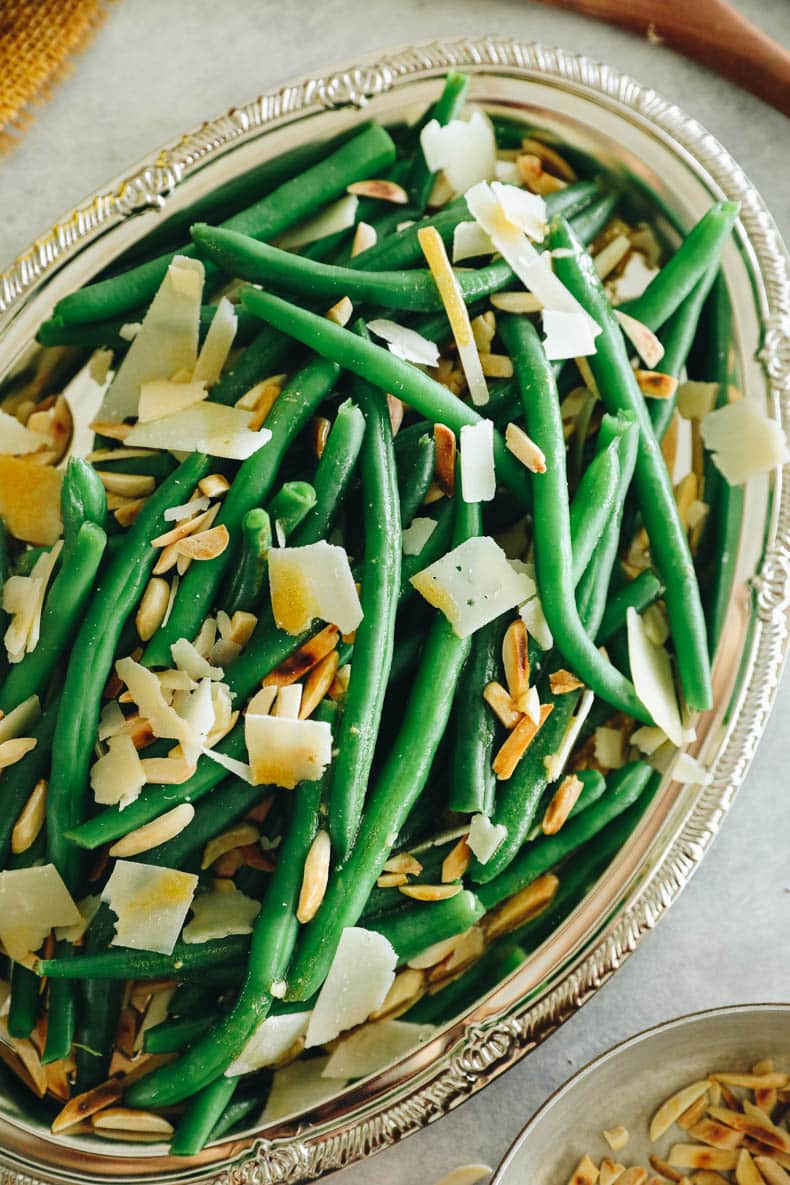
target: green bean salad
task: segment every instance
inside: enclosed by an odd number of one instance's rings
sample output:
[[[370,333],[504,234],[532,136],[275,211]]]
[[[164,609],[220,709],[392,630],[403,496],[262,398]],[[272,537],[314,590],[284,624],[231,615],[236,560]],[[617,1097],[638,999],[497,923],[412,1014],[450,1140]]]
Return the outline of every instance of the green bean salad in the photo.
[[[93,282],[63,298],[40,328],[37,360],[0,390],[0,1052],[6,1071],[42,1100],[55,1133],[166,1143],[184,1157],[232,1131],[302,1112],[423,1043],[521,964],[570,914],[628,838],[668,770],[677,781],[702,783],[710,774],[690,753],[697,715],[712,708],[710,668],[732,585],[744,481],[785,459],[782,431],[736,389],[720,255],[738,217],[737,205],[717,202],[672,251],[627,190],[538,128],[488,115],[466,102],[468,79],[451,73],[437,102],[413,125],[365,124],[319,148],[270,161],[161,225]]]

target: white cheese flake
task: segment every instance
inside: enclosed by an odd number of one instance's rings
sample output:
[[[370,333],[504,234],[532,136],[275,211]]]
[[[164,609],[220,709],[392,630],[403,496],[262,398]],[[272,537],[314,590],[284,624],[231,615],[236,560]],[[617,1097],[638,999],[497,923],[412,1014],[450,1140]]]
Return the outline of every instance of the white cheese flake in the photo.
[[[345,548],[322,541],[302,547],[288,547],[273,549],[268,553],[268,569],[273,613],[277,626],[292,634],[302,633],[315,618],[336,625],[344,635],[353,632],[362,620],[362,608]]]
[[[248,712],[245,716],[245,737],[249,758],[253,785],[270,784],[293,790],[301,781],[315,781],[320,777],[332,759],[332,733],[330,724],[324,721],[292,719],[268,715],[252,715]]]
[[[475,221],[465,221],[457,224],[454,231],[452,257],[454,264],[468,259],[493,254],[494,246],[489,235]]]
[[[627,610],[626,620],[629,660],[634,688],[638,697],[652,717],[656,725],[661,728],[676,747],[683,745],[683,729],[669,654],[663,646],[658,646],[650,640],[642,618],[632,607]]]
[[[81,921],[81,914],[53,863],[34,867],[0,872],[0,938],[8,955],[16,961],[39,949],[52,927],[75,925]]]
[[[321,1104],[342,1089],[344,1083],[321,1077],[329,1058],[322,1057],[305,1060],[299,1059],[275,1071],[271,1087],[261,1119],[264,1124],[282,1120],[288,1116],[305,1112]]]
[[[557,751],[545,757],[544,762],[548,783],[553,783],[560,778],[570,757],[585,721],[594,703],[595,695],[590,689],[584,689],[575,714],[571,717]]]
[[[500,546],[489,535],[469,539],[411,578],[411,583],[426,600],[445,615],[458,637],[465,637],[526,599],[532,590],[526,575],[516,571]]]
[[[420,365],[435,366],[439,363],[439,350],[435,344],[416,331],[385,318],[378,318],[367,323],[367,327],[373,334],[387,342],[388,348],[391,353],[402,360]]]
[[[542,314],[542,324],[545,337],[543,342],[547,360],[552,361],[586,356],[596,353],[595,335],[588,316],[578,313],[561,310],[543,309]]]
[[[381,1006],[394,980],[398,956],[390,942],[381,934],[358,927],[347,927],[343,931],[329,971],[317,999],[308,1027],[305,1040],[306,1048],[327,1044],[341,1033],[362,1023],[370,1014]]]
[[[99,894],[86,896],[77,903],[80,915],[80,921],[66,925],[61,925],[54,927],[55,938],[59,941],[65,941],[75,945],[80,942],[98,911],[102,899]]]
[[[33,431],[20,422],[16,417],[0,409],[0,450],[3,454],[14,455],[23,455],[33,453],[40,449],[49,445],[50,441],[49,436],[43,433]]]
[[[671,768],[671,777],[675,780],[682,783],[693,783],[707,786],[712,780],[712,772],[698,760],[687,753],[679,753]]]
[[[19,704],[11,711],[0,717],[0,743],[17,737],[30,735],[30,730],[39,718],[41,714],[41,707],[38,695],[33,694]]]
[[[181,452],[200,451],[213,456],[244,461],[271,440],[271,431],[265,427],[254,431],[249,428],[253,413],[234,407],[204,401],[149,422],[136,424],[127,435],[125,443],[130,446],[139,446]]]
[[[227,298],[223,296],[218,304],[197,359],[192,381],[204,383],[211,387],[219,378],[226,362],[237,330],[238,318],[233,306]]]
[[[461,490],[463,500],[470,503],[491,501],[495,497],[496,487],[494,452],[493,424],[491,420],[482,419],[476,424],[462,426],[460,432],[460,456]]]
[[[187,638],[181,638],[171,645],[171,655],[176,668],[186,674],[191,679],[196,681],[205,678],[221,682],[225,674],[222,668],[210,664],[207,659],[200,654],[194,645]]]
[[[469,187],[480,181],[490,180],[496,176],[496,142],[492,123],[482,112],[474,110],[468,119],[452,120],[442,127],[435,119],[429,121],[423,128],[420,135],[420,144],[429,169],[433,172],[441,172],[455,194],[464,193]]]
[[[278,236],[275,240],[275,245],[283,249],[295,250],[328,235],[334,234],[350,228],[355,224],[359,201],[356,195],[347,194],[327,206],[316,215]]]
[[[4,640],[10,663],[20,662],[26,653],[34,651],[39,641],[41,621],[47,588],[63,546],[62,539],[57,541],[49,551],[39,556],[32,568],[29,576],[14,575],[7,578],[2,589],[2,608],[13,617],[4,635]]]
[[[238,1057],[229,1065],[225,1072],[225,1077],[234,1077],[251,1073],[279,1062],[306,1031],[310,1016],[310,1011],[300,1011],[267,1017],[261,1022],[246,1043]]]
[[[90,783],[96,803],[103,805],[128,805],[137,798],[146,781],[143,765],[131,737],[125,734],[109,736],[107,752],[90,769]]]
[[[182,939],[186,943],[195,944],[239,934],[247,934],[252,932],[254,920],[260,912],[261,904],[235,888],[220,890],[213,890],[197,895],[192,902],[192,917],[183,930]]]
[[[110,944],[171,955],[192,902],[199,877],[175,869],[118,859],[102,893],[103,900],[117,916],[116,930]]]
[[[402,547],[404,555],[416,555],[420,554],[438,525],[435,519],[416,516],[408,527],[402,531]]]
[[[250,785],[253,785],[253,775],[250,765],[234,758],[217,750],[209,748],[203,748],[203,755],[207,757],[238,777]]]
[[[62,395],[69,408],[72,420],[72,436],[70,446],[71,456],[86,457],[94,447],[94,433],[90,425],[98,416],[104,398],[112,378],[111,366],[114,353],[110,350],[97,350],[91,356],[87,364],[81,368],[64,389]]]
[[[192,731],[186,723],[167,702],[164,696],[161,683],[156,674],[135,661],[129,656],[116,661],[115,668],[118,676],[125,684],[133,701],[137,704],[140,713],[150,724],[155,737],[177,739],[185,748],[190,747],[194,740]]]
[[[435,1031],[434,1026],[416,1024],[399,1020],[387,1019],[365,1025],[339,1042],[335,1047],[323,1072],[325,1078],[346,1080],[363,1078],[392,1064],[430,1038]]]
[[[706,414],[700,423],[703,444],[711,452],[714,463],[730,485],[737,485],[786,463],[790,460],[785,433],[779,422],[769,417],[755,399],[743,398]]]
[[[158,420],[193,406],[207,398],[207,389],[204,381],[175,382],[169,379],[153,379],[141,385],[138,410],[138,423],[142,424]]]
[[[493,856],[507,836],[507,828],[501,824],[494,824],[487,816],[480,814],[476,814],[472,816],[467,842],[470,848],[481,864],[485,864]]]

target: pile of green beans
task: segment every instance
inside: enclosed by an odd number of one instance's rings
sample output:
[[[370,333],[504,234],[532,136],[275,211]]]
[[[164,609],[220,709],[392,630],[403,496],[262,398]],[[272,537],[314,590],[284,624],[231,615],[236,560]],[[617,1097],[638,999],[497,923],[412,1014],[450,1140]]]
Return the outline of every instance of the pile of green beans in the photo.
[[[22,706],[35,745],[3,772],[0,786],[0,877],[38,864],[53,864],[75,901],[101,896],[118,858],[198,877],[197,893],[237,890],[261,906],[245,932],[233,924],[203,942],[177,940],[170,954],[115,943],[117,918],[105,900],[78,940],[49,939],[32,960],[9,965],[8,1037],[28,1039],[47,1016],[42,1063],[62,1065],[73,1095],[104,1082],[132,1017],[138,1029],[135,1049],[154,1057],[149,1069],[125,1082],[123,1103],[136,1109],[180,1108],[171,1152],[184,1157],[221,1138],[263,1106],[276,1069],[229,1077],[227,1072],[264,1021],[289,1011],[310,1011],[323,988],[345,929],[359,925],[389,942],[400,967],[438,944],[478,935],[483,954],[436,991],[435,978],[403,1016],[414,1023],[440,1023],[468,1008],[534,952],[583,898],[648,809],[660,778],[628,743],[620,769],[598,768],[595,730],[653,723],[631,677],[625,637],[628,611],[665,605],[684,704],[692,710],[711,706],[710,653],[720,635],[740,526],[741,489],[731,489],[706,457],[701,497],[712,507],[692,555],[659,444],[677,411],[676,399],[646,401],[635,379],[629,348],[590,254],[610,234],[621,195],[603,177],[582,177],[545,198],[547,233],[539,251],[552,250],[554,273],[601,330],[588,361],[595,387],[580,414],[566,410],[564,398],[578,384],[571,361],[549,362],[536,315],[502,312],[495,296],[524,287],[504,258],[468,260],[454,274],[478,341],[484,336],[491,374],[489,403],[473,407],[461,383],[457,352],[439,287],[425,266],[419,231],[432,226],[450,252],[457,227],[472,218],[464,194],[432,209],[435,178],[418,143],[429,118],[442,125],[459,118],[469,79],[452,72],[433,106],[411,127],[389,132],[372,121],[305,156],[275,161],[175,217],[90,284],[60,299],[38,342],[76,352],[106,347],[119,364],[129,345],[123,326],[142,320],[176,253],[205,264],[199,340],[206,338],[220,290],[232,291],[238,315],[234,349],[208,394],[208,403],[231,405],[270,377],[279,390],[264,419],[271,436],[242,462],[198,452],[124,450],[122,439],[100,436],[96,464],[72,458],[62,467],[61,514],[64,537],[41,605],[40,639],[17,663],[0,654],[0,715]],[[107,751],[100,725],[137,710],[113,674],[117,659],[132,656],[172,688],[173,644],[185,639],[201,647],[216,626],[222,662],[201,650],[196,663],[226,688],[234,715],[177,782],[146,783],[134,801],[106,807],[90,794],[92,763]],[[716,203],[668,259],[643,294],[622,307],[661,337],[659,371],[730,382],[729,310],[718,262],[738,209]],[[421,598],[411,579],[452,550],[489,533],[534,583],[539,603],[513,604],[461,638],[446,615]],[[331,761],[293,790],[250,783],[244,709],[262,686],[301,682],[306,714],[331,730]],[[343,635],[331,619],[310,621],[298,635],[277,628],[268,581],[274,548],[345,548],[362,616],[354,633]],[[185,505],[210,489],[215,527],[225,541],[213,559],[178,560],[177,576],[161,562],[168,603],[149,628],[142,601],[163,588],[149,581]],[[376,230],[375,243],[357,254],[352,226],[290,251],[283,233],[325,210],[355,182],[390,181],[402,205],[365,195],[355,211]],[[488,421],[493,426],[494,497],[487,504],[466,499],[462,430]],[[397,318],[439,348],[439,368],[418,367],[368,336],[374,317]],[[0,591],[8,578],[28,576],[51,545],[14,539],[0,520]],[[494,922],[551,872],[556,894],[536,916],[497,930]],[[153,736],[136,717],[126,729],[143,762],[172,755],[174,739]],[[140,995],[176,985],[159,1022],[140,1033]],[[508,626],[542,609],[547,635],[522,633],[517,678]],[[512,768],[495,758],[529,729],[536,699],[545,712]],[[34,835],[20,827],[34,788],[46,781],[46,806]],[[143,497],[126,517],[119,506],[120,477],[142,478]],[[635,534],[643,526],[649,539],[649,567],[637,572],[627,562]],[[305,907],[309,863],[323,853],[321,893]],[[496,828],[498,847],[485,853],[475,841],[477,815]],[[546,466],[520,461],[514,428],[529,436]],[[517,149],[526,130],[512,120],[495,126],[498,140]],[[574,797],[556,820],[561,781],[572,774]],[[427,537],[416,555],[404,530]],[[184,825],[167,829],[175,807]]]

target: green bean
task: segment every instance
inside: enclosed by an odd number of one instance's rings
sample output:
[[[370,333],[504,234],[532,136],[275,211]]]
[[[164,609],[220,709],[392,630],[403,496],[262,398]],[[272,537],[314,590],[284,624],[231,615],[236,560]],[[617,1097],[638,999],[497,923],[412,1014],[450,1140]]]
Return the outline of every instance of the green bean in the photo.
[[[633,580],[623,586],[608,600],[596,638],[597,644],[603,644],[610,640],[617,632],[625,626],[627,609],[632,607],[640,613],[659,598],[663,592],[661,583],[652,571],[646,569]]]
[[[389,164],[394,159],[395,147],[386,131],[374,124],[370,124],[326,158],[280,186],[258,202],[225,220],[222,225],[261,238],[271,238],[305,219],[342,194],[350,183],[364,179]],[[82,323],[111,318],[148,302],[159,286],[175,254],[169,252],[111,278],[85,287],[63,298],[55,307],[55,315],[65,323]],[[194,249],[187,245],[180,254],[194,256]]]
[[[663,356],[655,368],[658,372],[678,378],[692,347],[698,328],[700,316],[719,270],[717,261],[707,271],[667,322],[662,333]],[[648,407],[656,436],[662,440],[676,408],[677,398],[674,394],[671,398],[648,401]]]
[[[482,917],[483,909],[477,897],[471,891],[463,889],[452,897],[442,901],[416,904],[409,908],[397,912],[368,919],[367,927],[385,936],[391,943],[398,955],[399,962],[407,962],[432,945],[464,932]]]
[[[426,516],[436,521],[437,525],[419,553],[415,555],[404,555],[401,567],[401,578],[400,603],[402,604],[413,596],[415,591],[410,582],[412,576],[431,564],[448,550],[453,527],[453,509],[451,501],[443,501],[435,509],[433,505],[426,507]]]
[[[211,1014],[194,1017],[184,1017],[170,1018],[147,1030],[144,1035],[143,1048],[145,1052],[159,1054],[179,1051],[205,1032],[215,1019]]]
[[[435,448],[432,436],[422,433],[398,466],[398,479],[401,522],[403,527],[407,528],[421,507],[434,476],[435,464]]]
[[[241,1098],[234,1097],[226,1106],[220,1117],[217,1121],[209,1136],[209,1142],[219,1141],[224,1135],[238,1127],[243,1120],[254,1113],[260,1113],[270,1088],[270,1082],[267,1077],[264,1088],[258,1087],[257,1093]]]
[[[713,205],[691,230],[675,253],[653,279],[642,295],[623,304],[620,310],[641,321],[654,331],[660,328],[677,309],[713,264],[717,262],[723,247],[729,237],[740,212],[740,206],[738,202],[722,201]]]
[[[267,427],[273,432],[270,440],[241,464],[230,489],[225,496],[215,525],[225,525],[231,536],[231,544],[216,558],[192,565],[182,579],[167,622],[153,635],[141,660],[148,666],[166,666],[171,662],[170,647],[178,638],[195,638],[212,605],[215,594],[225,573],[234,561],[236,553],[235,544],[244,515],[265,500],[275,480],[283,457],[297,435],[308,422],[317,407],[333,388],[338,374],[337,366],[319,360],[310,363],[286,385],[267,418]]]
[[[20,1039],[29,1038],[35,1027],[38,1013],[40,981],[34,972],[18,963],[12,963],[9,1010],[7,1016],[7,1030],[10,1037]]]
[[[63,322],[59,317],[53,317],[41,323],[35,340],[44,347],[75,346],[86,348],[110,348],[116,350],[126,350],[131,341],[121,333],[125,326],[141,322],[145,314],[145,308],[132,310],[122,317],[94,322],[71,324]],[[258,327],[257,322],[239,309],[237,330],[234,339],[234,346],[249,343]],[[203,305],[200,310],[199,341],[203,340],[216,312],[217,305]]]
[[[77,1003],[74,985],[66,980],[49,984],[46,1037],[45,1045],[41,1057],[42,1064],[49,1064],[69,1056],[74,1041],[77,1021]],[[55,955],[67,963],[73,959],[76,949],[66,941],[59,941],[55,948]]]
[[[610,220],[619,200],[619,195],[615,191],[603,194],[580,211],[573,214],[557,210],[556,205],[551,210],[547,201],[547,217],[551,218],[556,214],[563,213],[571,222],[574,232],[583,244],[588,245],[602,232]]]
[[[290,972],[286,999],[307,999],[325,978],[343,929],[357,921],[399,831],[425,785],[451,710],[455,687],[470,647],[469,639],[459,639],[443,615],[437,614],[428,634],[420,667],[415,677],[399,733],[375,781],[351,856],[345,865],[334,870],[318,913],[303,931]],[[480,506],[459,501],[456,511],[455,543],[459,544],[480,530]]]
[[[0,710],[7,713],[30,696],[41,693],[65,651],[79,623],[93,589],[96,576],[105,550],[106,538],[104,530],[87,519],[80,528],[73,546],[64,560],[48,592],[41,617],[41,631],[37,646],[12,667],[7,678],[0,689]]]
[[[316,492],[313,486],[304,481],[289,481],[284,483],[271,500],[268,507],[269,517],[275,528],[275,533],[278,529],[286,540],[316,505]]]
[[[2,519],[0,517],[0,642],[4,638],[10,616],[2,609],[3,589],[10,574],[10,565],[8,549],[8,532]],[[7,654],[4,646],[0,644],[0,679],[3,675],[7,664]]]
[[[455,740],[449,798],[450,809],[459,812],[480,813],[489,817],[493,811],[496,789],[496,781],[491,765],[496,726],[494,714],[482,698],[486,685],[498,677],[501,658],[501,645],[503,630],[501,619],[495,619],[477,631],[472,638],[471,650],[460,681],[454,709]]]
[[[306,298],[335,301],[346,295],[355,303],[365,303],[379,308],[431,311],[443,308],[442,298],[430,271],[423,270],[373,272],[320,263],[231,231],[198,224],[190,231],[200,257],[213,263],[228,275]],[[513,273],[506,261],[500,259],[482,268],[456,271],[456,279],[465,301],[470,302],[489,295],[514,282]]]
[[[292,797],[292,814],[279,857],[254,928],[246,977],[240,994],[233,1008],[187,1050],[176,1062],[160,1067],[147,1077],[136,1082],[126,1094],[126,1102],[131,1106],[160,1106],[183,1099],[202,1089],[224,1072],[268,1013],[272,1003],[272,984],[284,978],[296,943],[298,927],[296,908],[302,882],[304,863],[318,826],[320,805],[326,779],[303,783]],[[325,703],[317,711],[327,719],[332,706]]]
[[[245,514],[241,522],[241,549],[238,561],[231,574],[226,593],[223,598],[227,613],[232,616],[237,610],[254,611],[258,606],[266,586],[267,556],[272,544],[271,520],[269,514],[261,508],[254,508]]]
[[[603,657],[587,634],[577,612],[574,594],[570,526],[565,468],[565,446],[556,384],[535,328],[526,318],[499,317],[499,331],[512,357],[520,386],[528,432],[547,457],[546,473],[532,475],[535,532],[534,539],[537,582],[545,617],[558,647],[578,677],[600,696],[634,718],[648,722],[651,718],[628,681]]]
[[[144,981],[169,976],[185,980],[200,976],[212,966],[241,969],[250,946],[249,935],[234,935],[229,937],[200,943],[177,942],[171,955],[120,947],[116,947],[78,956],[72,959],[58,958],[37,960],[36,973],[52,980],[98,980],[121,981],[131,979]]]
[[[210,1137],[212,1131],[233,1097],[239,1082],[239,1078],[220,1075],[191,1098],[188,1103],[185,1111],[178,1123],[170,1147],[170,1154],[176,1156],[191,1156],[199,1153]]]
[[[304,546],[324,538],[331,532],[347,491],[357,463],[365,431],[365,418],[360,409],[350,400],[346,400],[339,406],[314,475],[313,482],[316,494],[316,504],[295,533],[290,542],[292,547]]]
[[[250,287],[242,290],[243,305],[277,328],[381,389],[403,399],[410,407],[434,422],[444,423],[457,433],[463,425],[479,423],[482,417],[443,387],[412,365],[397,358],[387,350],[358,338],[355,334],[323,317],[316,316],[271,294]],[[525,506],[530,505],[525,470],[507,450],[501,435],[494,433],[495,462],[501,480]]]
[[[51,747],[59,712],[60,699],[57,695],[43,710],[42,714],[26,732],[36,741],[36,746],[17,762],[3,771],[2,780],[0,823],[0,871],[7,866],[11,845],[11,836],[18,817],[37,782],[49,774]]]
[[[627,411],[635,415],[639,428],[639,441],[634,480],[643,522],[649,536],[651,553],[665,588],[665,597],[685,701],[690,709],[705,710],[710,707],[712,700],[704,614],[684,527],[680,520],[672,486],[644,401],[629,363],[621,331],[607,300],[593,264],[565,224],[558,223],[552,226],[551,241],[554,246],[571,248],[570,253],[555,259],[557,273],[603,331],[596,337],[596,352],[588,360],[605,405],[610,412]]]
[[[477,893],[487,911],[528,885],[540,875],[550,870],[562,859],[590,840],[638,799],[653,776],[653,770],[645,762],[637,761],[624,766],[609,776],[606,793],[600,801],[564,825],[556,835],[541,837],[525,848],[522,854],[497,876],[478,887]]]
[[[72,457],[68,461],[62,482],[60,500],[63,525],[63,550],[60,562],[65,563],[77,544],[79,533],[84,523],[91,523],[104,528],[107,511],[106,493],[100,477],[92,465],[80,458]]]
[[[467,76],[451,71],[446,76],[442,93],[437,101],[426,114],[425,121],[434,120],[442,127],[460,116],[467,95],[469,80]],[[418,144],[405,182],[410,196],[410,208],[420,213],[425,209],[436,176],[429,168],[421,148]]]
[[[292,345],[287,337],[265,326],[256,335],[231,366],[211,389],[211,401],[229,406],[233,405],[257,383],[281,370],[292,358]]]
[[[617,444],[613,441],[608,447],[598,452],[585,471],[570,506],[569,513],[572,554],[572,575],[574,587],[578,584],[588,565],[606,527],[616,509],[620,472]]]

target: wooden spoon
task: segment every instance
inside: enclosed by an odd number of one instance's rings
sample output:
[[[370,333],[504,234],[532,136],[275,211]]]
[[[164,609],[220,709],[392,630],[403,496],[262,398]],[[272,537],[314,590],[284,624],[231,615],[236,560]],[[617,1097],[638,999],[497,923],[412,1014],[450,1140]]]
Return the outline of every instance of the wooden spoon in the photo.
[[[690,58],[696,60],[790,116],[790,53],[756,27],[724,0],[624,0],[538,0],[543,3],[585,14],[631,30],[661,42]]]

